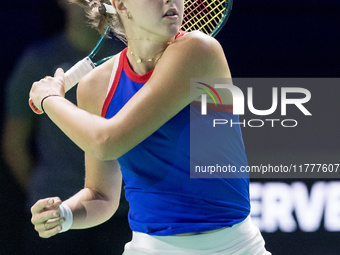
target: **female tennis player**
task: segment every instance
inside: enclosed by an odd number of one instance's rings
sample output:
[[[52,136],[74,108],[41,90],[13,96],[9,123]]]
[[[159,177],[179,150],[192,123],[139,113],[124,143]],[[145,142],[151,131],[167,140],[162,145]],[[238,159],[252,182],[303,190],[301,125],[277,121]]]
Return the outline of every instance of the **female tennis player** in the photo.
[[[86,176],[84,189],[66,201],[62,201],[57,197],[41,199],[32,208],[32,222],[41,237],[47,238],[71,229],[89,228],[108,220],[118,207],[122,175],[126,184],[126,197],[130,204],[129,221],[133,234],[132,241],[125,245],[125,255],[162,254],[271,254],[264,249],[264,241],[259,231],[250,220],[249,183],[248,178],[190,178],[190,134],[190,106],[197,110],[193,113],[200,117],[199,106],[193,106],[192,101],[201,97],[202,90],[196,89],[190,97],[190,78],[232,78],[221,46],[215,39],[199,32],[179,33],[183,15],[184,0],[114,0],[112,4],[116,10],[115,19],[116,33],[124,34],[129,46],[110,60],[92,71],[78,85],[78,108],[64,98],[64,70],[58,69],[53,77],[47,77],[33,84],[30,95],[35,105],[46,113],[52,121],[80,147],[85,151]],[[225,142],[216,145],[218,151],[223,151],[225,163],[239,166],[247,164],[243,143],[240,130],[235,127],[227,133]],[[226,92],[221,90],[219,94],[226,105],[232,103]],[[88,1],[94,12],[99,9],[97,1]],[[97,22],[100,26],[105,27],[102,22]]]

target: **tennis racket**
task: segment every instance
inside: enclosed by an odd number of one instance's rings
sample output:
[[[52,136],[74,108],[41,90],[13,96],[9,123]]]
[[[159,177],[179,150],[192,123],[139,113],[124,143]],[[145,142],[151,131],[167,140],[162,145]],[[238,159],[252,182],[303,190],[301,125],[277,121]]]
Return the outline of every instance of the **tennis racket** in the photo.
[[[184,10],[183,23],[180,29],[188,32],[198,30],[213,37],[218,34],[229,18],[232,8],[233,0],[184,0]],[[66,92],[76,85],[80,80],[84,76],[97,66],[103,63],[112,57],[112,56],[107,57],[95,63],[93,61],[94,58],[106,39],[111,30],[108,27],[88,56],[78,62],[65,73],[65,92]],[[43,112],[36,107],[31,99],[29,99],[29,104],[32,110],[37,114],[42,114]]]
[[[188,32],[191,31],[198,30],[214,37],[218,34],[227,21],[230,15],[232,8],[233,0],[184,0],[184,6],[185,10],[184,11],[183,23],[181,29]]]
[[[75,86],[80,80],[83,77],[93,69],[97,66],[103,63],[112,57],[112,56],[102,59],[97,62],[94,63],[93,60],[96,55],[100,49],[107,37],[107,36],[110,32],[110,30],[108,26],[105,31],[104,35],[101,36],[97,43],[88,56],[87,56],[83,59],[79,61],[73,66],[65,73],[65,82],[64,86],[65,88],[65,92],[66,92]],[[29,105],[33,111],[37,114],[41,114],[44,112],[40,110],[34,105],[34,104],[31,98],[29,100]]]

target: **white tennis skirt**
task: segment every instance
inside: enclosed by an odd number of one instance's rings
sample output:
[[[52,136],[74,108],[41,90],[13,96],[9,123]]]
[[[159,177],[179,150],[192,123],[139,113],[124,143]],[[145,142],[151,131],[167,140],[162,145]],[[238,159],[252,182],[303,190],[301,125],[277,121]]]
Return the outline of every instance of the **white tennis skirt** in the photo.
[[[212,255],[216,254],[233,255],[270,255],[271,253],[264,248],[265,243],[259,230],[252,222],[249,215],[245,220],[231,227],[222,229],[218,231],[210,233],[187,236],[153,236],[138,232],[133,232],[132,241],[126,244],[123,255],[168,255],[172,254],[199,255]]]

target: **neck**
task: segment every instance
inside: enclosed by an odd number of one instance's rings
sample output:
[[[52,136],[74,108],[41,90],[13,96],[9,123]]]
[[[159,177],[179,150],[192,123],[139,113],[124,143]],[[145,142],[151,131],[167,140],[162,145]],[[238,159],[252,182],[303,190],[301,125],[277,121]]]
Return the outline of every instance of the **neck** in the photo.
[[[141,75],[146,73],[154,69],[159,59],[162,57],[163,53],[171,42],[166,40],[162,41],[145,37],[128,37],[128,49],[127,56],[131,67],[136,73]]]

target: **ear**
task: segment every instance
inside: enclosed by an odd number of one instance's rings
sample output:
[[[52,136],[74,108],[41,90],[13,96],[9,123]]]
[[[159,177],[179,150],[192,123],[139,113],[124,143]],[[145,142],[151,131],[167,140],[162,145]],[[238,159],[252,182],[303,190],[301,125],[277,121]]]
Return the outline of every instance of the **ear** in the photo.
[[[116,9],[118,13],[123,15],[127,16],[128,13],[127,8],[124,3],[124,0],[112,0],[112,4],[115,9]]]

